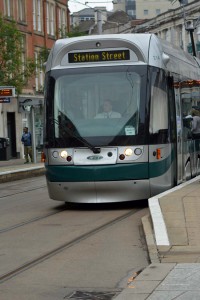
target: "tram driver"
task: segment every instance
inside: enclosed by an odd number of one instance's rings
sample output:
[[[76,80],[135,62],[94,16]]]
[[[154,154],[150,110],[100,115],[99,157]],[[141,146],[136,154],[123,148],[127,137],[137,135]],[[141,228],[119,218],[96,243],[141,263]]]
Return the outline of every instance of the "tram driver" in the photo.
[[[95,119],[114,118],[121,118],[121,114],[118,112],[113,111],[112,108],[112,102],[108,99],[104,101],[103,106],[103,112],[100,113],[95,116]]]

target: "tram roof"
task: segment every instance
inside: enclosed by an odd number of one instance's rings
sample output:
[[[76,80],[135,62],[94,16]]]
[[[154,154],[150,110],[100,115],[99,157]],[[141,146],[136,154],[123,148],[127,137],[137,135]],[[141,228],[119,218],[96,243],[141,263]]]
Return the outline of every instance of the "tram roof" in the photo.
[[[76,50],[93,49],[100,50],[103,48],[112,48],[114,49],[122,47],[127,48],[134,49],[139,58],[137,63],[145,64],[162,68],[172,72],[195,78],[200,79],[200,61],[196,58],[164,40],[159,39],[155,34],[146,33],[138,34],[131,33],[133,34],[118,34],[96,35],[78,37],[61,39],[57,40],[54,45],[49,56],[46,67],[46,71],[55,68],[62,68],[61,61],[64,55],[69,52]],[[98,42],[101,42],[102,46],[100,49],[96,47]]]

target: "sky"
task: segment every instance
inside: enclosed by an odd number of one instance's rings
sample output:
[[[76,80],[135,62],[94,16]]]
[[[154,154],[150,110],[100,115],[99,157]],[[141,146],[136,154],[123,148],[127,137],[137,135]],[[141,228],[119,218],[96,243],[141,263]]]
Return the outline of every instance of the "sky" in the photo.
[[[102,0],[102,3],[101,0],[82,0],[69,0],[68,3],[69,8],[71,13],[73,13],[81,10],[88,7],[96,7],[101,6],[106,7],[108,11],[112,10],[113,8],[112,0]],[[85,4],[86,2],[86,6]]]

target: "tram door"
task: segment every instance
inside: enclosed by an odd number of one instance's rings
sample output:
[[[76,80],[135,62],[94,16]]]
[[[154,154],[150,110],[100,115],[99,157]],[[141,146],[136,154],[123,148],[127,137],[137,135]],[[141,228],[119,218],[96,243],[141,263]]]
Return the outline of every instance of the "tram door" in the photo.
[[[199,137],[192,133],[192,126],[193,118],[195,115],[199,116],[199,99],[200,93],[199,82],[194,80],[186,80],[181,82],[181,97],[183,117],[183,135],[184,143],[183,145],[184,149],[183,156],[185,165],[186,175],[186,180],[199,174]],[[189,174],[190,171],[190,176]]]
[[[192,126],[192,118],[191,114],[192,106],[192,99],[190,98],[190,94],[181,93],[182,100],[183,122],[183,157],[185,166],[186,178],[187,179],[189,179],[197,175],[197,162],[195,146],[195,142],[193,138],[191,130]]]
[[[175,96],[175,102],[176,116],[177,140],[177,146],[176,150],[177,162],[177,184],[179,184],[183,182],[184,178],[184,173],[183,154],[183,135],[182,116],[181,105],[180,92],[179,88],[175,88],[175,92],[174,90]]]

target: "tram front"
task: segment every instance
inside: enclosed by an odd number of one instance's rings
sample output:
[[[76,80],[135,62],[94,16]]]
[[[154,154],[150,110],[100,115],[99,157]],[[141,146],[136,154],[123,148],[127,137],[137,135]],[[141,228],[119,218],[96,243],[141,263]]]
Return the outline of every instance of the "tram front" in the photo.
[[[148,170],[148,161],[147,130],[146,123],[147,119],[146,86],[146,66],[117,66],[99,67],[89,68],[79,68],[55,71],[49,73],[49,93],[47,109],[46,143],[47,147],[46,152],[48,157],[47,178],[49,190],[51,198],[67,201],[100,202],[125,201],[137,199],[146,199],[149,195]]]
[[[147,64],[130,63],[130,50],[121,49],[117,51],[103,51],[109,61],[88,62],[89,54],[94,56],[94,52],[76,52],[71,59],[68,52],[68,67],[53,68],[46,73],[45,97],[46,101],[46,121],[45,136],[46,172],[49,194],[52,199],[68,202],[79,202],[87,203],[128,201],[142,199],[147,199],[150,195],[148,167],[148,111]],[[120,59],[111,60],[116,54]]]

